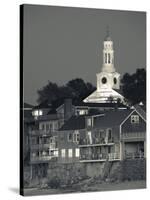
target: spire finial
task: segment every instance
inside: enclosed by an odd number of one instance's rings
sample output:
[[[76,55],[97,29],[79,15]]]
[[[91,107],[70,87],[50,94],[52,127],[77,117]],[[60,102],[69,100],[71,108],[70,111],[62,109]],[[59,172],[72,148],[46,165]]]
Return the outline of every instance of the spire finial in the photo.
[[[109,37],[110,35],[109,25],[107,25],[106,28],[106,37]]]
[[[108,24],[106,27],[106,35],[105,40],[107,41],[111,40],[110,33],[110,29]]]

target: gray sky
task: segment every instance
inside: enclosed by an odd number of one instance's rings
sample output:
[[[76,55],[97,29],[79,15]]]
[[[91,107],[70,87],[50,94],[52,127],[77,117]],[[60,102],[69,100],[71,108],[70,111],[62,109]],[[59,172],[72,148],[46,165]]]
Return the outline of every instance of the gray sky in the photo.
[[[25,5],[24,16],[24,62],[23,66],[24,80],[24,99],[26,103],[36,104],[37,96],[37,90],[47,84],[48,80],[55,82],[60,85],[64,84],[68,81],[74,78],[83,78],[84,80],[96,85],[96,73],[100,72],[102,64],[102,57],[103,41],[106,34],[106,26],[109,25],[110,29],[111,37],[114,43],[115,56],[114,61],[116,70],[122,75],[127,72],[132,73],[136,71],[136,68],[141,68],[146,67],[146,14],[142,12],[120,11],[93,9],[45,6]]]

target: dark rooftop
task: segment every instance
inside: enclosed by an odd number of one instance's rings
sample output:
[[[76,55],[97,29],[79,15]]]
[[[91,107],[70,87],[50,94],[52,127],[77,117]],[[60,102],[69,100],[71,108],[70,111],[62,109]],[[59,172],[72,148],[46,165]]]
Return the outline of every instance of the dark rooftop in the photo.
[[[75,130],[84,129],[86,127],[85,122],[85,118],[88,116],[94,117],[94,124],[93,128],[107,128],[116,126],[121,124],[126,117],[134,110],[132,109],[126,109],[124,110],[116,110],[108,111],[102,114],[103,113],[96,115],[98,116],[90,115],[73,116],[61,127],[60,131],[67,130]]]
[[[24,102],[24,109],[29,108],[33,108],[33,105],[29,104]]]
[[[122,121],[134,110],[128,109],[124,110],[119,110],[107,111],[104,115],[104,116],[99,117],[95,117],[94,122],[94,127],[99,127],[104,128],[109,127],[107,128],[112,127],[122,124],[120,123],[124,122]]]
[[[60,131],[67,130],[75,130],[84,129],[85,127],[85,116],[72,116],[60,129]]]

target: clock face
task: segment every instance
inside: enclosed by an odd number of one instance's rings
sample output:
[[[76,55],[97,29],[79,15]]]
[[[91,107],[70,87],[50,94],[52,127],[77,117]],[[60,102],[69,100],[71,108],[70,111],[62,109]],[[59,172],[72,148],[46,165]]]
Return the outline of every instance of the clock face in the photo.
[[[103,84],[106,84],[107,82],[106,76],[105,78],[104,76],[101,80]]]
[[[115,77],[114,79],[114,84],[118,83],[117,82],[117,79]]]

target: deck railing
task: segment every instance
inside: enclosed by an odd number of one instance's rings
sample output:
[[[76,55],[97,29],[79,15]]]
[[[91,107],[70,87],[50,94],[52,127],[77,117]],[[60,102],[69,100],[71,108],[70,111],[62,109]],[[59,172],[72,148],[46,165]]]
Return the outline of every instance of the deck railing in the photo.
[[[53,133],[59,131],[56,129],[46,130],[42,130],[37,129],[33,130],[30,130],[29,133],[31,135],[52,135]]]
[[[131,153],[125,153],[125,159],[135,159],[140,158],[140,159],[144,158],[144,152],[135,152]]]
[[[120,154],[118,153],[110,153],[108,154],[99,154],[85,155],[81,155],[80,158],[80,162],[92,162],[107,161],[105,160],[111,161],[120,160]]]
[[[94,136],[91,140],[87,138],[83,139],[80,139],[79,144],[80,147],[93,146],[108,145],[112,145],[114,142],[113,138],[107,139],[109,138],[104,137],[106,138],[94,138]]]
[[[30,158],[30,162],[39,162],[37,163],[42,162],[56,161],[57,160],[57,156],[52,155],[54,156],[50,155],[48,156],[40,156],[32,157]]]
[[[145,139],[146,133],[144,132],[130,132],[126,133],[122,133],[122,138],[121,136],[122,140],[136,139]]]
[[[56,149],[58,149],[56,147],[56,143],[46,143],[42,144],[36,144],[30,145],[31,150],[33,150],[36,149],[34,150],[41,149],[53,149],[51,150]]]

